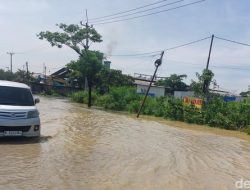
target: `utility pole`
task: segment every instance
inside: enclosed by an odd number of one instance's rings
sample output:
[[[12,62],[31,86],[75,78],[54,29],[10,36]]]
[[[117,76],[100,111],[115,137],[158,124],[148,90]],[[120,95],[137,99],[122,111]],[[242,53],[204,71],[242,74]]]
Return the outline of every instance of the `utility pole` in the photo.
[[[207,62],[206,67],[206,72],[209,68],[209,66],[211,54],[212,49],[213,45],[214,35],[214,33],[211,38],[211,41],[209,51]],[[206,93],[207,93],[208,89],[208,81],[206,80],[204,80],[203,87],[203,92]]]
[[[87,20],[86,25],[87,32],[86,45],[86,50],[90,49],[89,48],[89,31],[88,18],[88,13],[86,9],[86,22]]]
[[[43,71],[44,79],[46,82],[46,66],[44,62],[43,64]]]
[[[86,28],[86,42],[84,46],[84,51],[85,49],[86,56],[88,56],[89,44],[89,32],[90,28],[94,27],[93,26],[89,26],[88,19],[88,13],[86,9],[86,22],[84,25],[82,21],[79,23]],[[92,86],[92,79],[90,75],[89,77],[85,77],[87,78],[88,88],[88,106],[90,109],[91,105],[91,94],[92,88],[91,90]],[[86,78],[85,81],[86,83]]]
[[[23,69],[22,72],[23,70],[22,75],[22,79],[24,83],[25,77],[25,65],[23,65]]]
[[[143,107],[149,92],[155,77],[159,66],[162,64],[163,54],[164,56],[164,51],[162,51],[160,59],[157,59],[154,64],[155,64],[155,68],[156,67],[152,78],[149,85],[144,98],[140,108],[137,114],[137,118],[139,118],[140,113]]]
[[[86,22],[84,25],[82,21],[81,20],[80,24],[85,27],[87,32],[86,39],[86,44],[84,46],[85,51],[87,51],[89,48],[89,29],[93,27],[91,26],[89,26],[88,19],[88,13],[86,9]]]
[[[211,38],[211,40],[209,52],[207,63],[206,68],[207,71],[209,67],[211,53],[213,45],[214,35],[214,33]]]
[[[26,68],[27,80],[29,80],[29,72],[28,65],[28,61],[26,61]]]
[[[10,70],[12,74],[12,56],[16,53],[12,52],[8,52],[6,53],[10,55]]]
[[[46,64],[44,69],[45,71],[45,81],[46,79],[46,75],[47,69]]]

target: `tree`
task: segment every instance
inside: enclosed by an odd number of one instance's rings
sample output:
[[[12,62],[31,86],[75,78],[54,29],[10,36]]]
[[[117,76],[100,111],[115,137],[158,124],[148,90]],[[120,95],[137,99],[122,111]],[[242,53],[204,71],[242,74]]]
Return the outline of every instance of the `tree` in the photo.
[[[248,92],[241,92],[240,95],[244,97],[247,97],[250,93],[250,92],[246,91]]]
[[[119,86],[133,86],[134,81],[133,77],[123,74],[122,75],[122,71],[119,70],[109,69],[104,66],[98,74],[96,84],[97,88],[99,88],[99,92],[102,94],[109,91],[109,88],[112,86],[118,87]]]
[[[214,75],[212,71],[210,70],[204,69],[202,74],[196,73],[196,75],[198,80],[197,82],[193,80],[192,81],[190,85],[190,88],[194,91],[196,95],[201,95],[203,96],[207,94],[209,89],[210,84],[213,82],[214,82],[213,79]]]
[[[156,84],[157,85],[162,86],[169,87],[171,92],[175,91],[176,90],[185,90],[187,89],[187,85],[182,81],[187,77],[187,75],[183,75],[171,74],[173,75],[169,75],[171,76],[166,78],[167,79],[157,81]]]
[[[2,69],[0,69],[0,80],[6,80],[13,81],[15,78],[15,74],[10,71],[5,71]]]
[[[87,78],[88,85],[89,95],[88,107],[91,107],[91,93],[92,87],[95,83],[97,75],[103,66],[102,65],[103,54],[97,51],[89,51],[89,50],[85,52],[84,51],[83,56],[82,56],[76,61],[72,61],[66,66],[72,71],[70,75],[70,77],[76,78],[80,81],[85,81],[85,78]]]
[[[10,71],[5,71],[1,69],[0,70],[0,80],[4,80],[20,82],[28,84],[33,80],[35,79],[32,77],[31,73],[24,71],[19,69],[18,71],[14,73]]]
[[[246,97],[250,96],[250,86],[249,84],[248,89],[249,90],[241,92],[240,95],[244,97]]]
[[[41,32],[37,35],[41,40],[46,39],[51,45],[52,46],[56,46],[61,49],[63,45],[65,45],[72,49],[78,54],[81,56],[84,56],[84,51],[87,51],[89,48],[89,41],[94,43],[97,42],[102,42],[101,35],[97,33],[97,32],[94,28],[90,27],[86,27],[84,28],[77,25],[72,24],[68,25],[64,24],[57,24],[57,26],[64,32],[51,32],[49,31]]]
[[[41,32],[37,35],[41,40],[46,39],[52,46],[56,46],[60,48],[64,45],[74,50],[79,56],[79,60],[75,62],[72,62],[74,66],[71,67],[76,68],[80,68],[78,75],[81,77],[86,76],[88,81],[89,91],[89,96],[88,107],[91,107],[91,91],[93,82],[92,81],[95,77],[95,75],[98,70],[99,66],[97,67],[101,57],[99,53],[93,51],[89,51],[89,42],[96,43],[102,42],[101,36],[93,27],[89,27],[87,23],[84,27],[72,24],[70,25],[62,24],[58,24],[59,28],[64,32],[51,32],[49,31]],[[82,65],[88,66],[85,69]],[[80,66],[76,66],[77,63]],[[87,72],[90,71],[90,73]]]

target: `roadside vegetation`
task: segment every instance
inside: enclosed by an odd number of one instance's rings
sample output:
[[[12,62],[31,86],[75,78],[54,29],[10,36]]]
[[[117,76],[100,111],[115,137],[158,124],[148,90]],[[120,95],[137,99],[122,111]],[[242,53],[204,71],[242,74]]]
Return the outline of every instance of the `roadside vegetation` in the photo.
[[[150,115],[158,117],[163,117],[167,119],[203,125],[207,125],[213,127],[217,127],[230,130],[237,130],[244,131],[250,134],[250,98],[240,102],[224,102],[223,98],[219,96],[216,96],[206,101],[201,109],[196,108],[194,105],[187,105],[183,104],[183,100],[172,97],[148,97],[148,98],[142,111],[142,114],[146,115]],[[136,89],[133,87],[112,87],[108,94],[101,95],[95,92],[92,97],[92,101],[95,106],[104,108],[108,110],[124,111],[132,113],[137,113],[139,109],[143,96],[136,93]],[[87,93],[83,92],[78,92],[70,95],[71,99],[76,102],[87,104],[88,97]]]
[[[175,90],[183,88],[186,89],[187,85],[182,81],[187,75],[172,75],[163,81],[159,81],[158,83],[167,87],[169,87],[169,95],[164,97],[148,97],[141,114],[165,118],[165,119],[184,122],[221,128],[229,130],[237,130],[246,132],[250,135],[250,98],[244,100],[239,102],[226,102],[223,100],[223,96],[213,93],[209,93],[207,89],[211,83],[216,83],[213,79],[214,74],[210,71],[204,70],[202,74],[197,73],[197,80],[193,80],[189,88],[195,91],[196,96],[204,100],[201,108],[198,108],[193,105],[188,105],[184,104],[182,99],[175,98],[170,94]],[[100,91],[95,90],[92,97],[92,102],[94,106],[101,107],[108,110],[123,111],[131,113],[137,113],[140,107],[143,97],[142,95],[136,93],[136,88],[130,83],[123,79],[124,84],[121,85],[112,83],[111,85],[105,86],[110,89],[104,93],[100,93]],[[83,91],[72,93],[69,97],[74,101],[80,103],[87,104],[88,100],[88,94]],[[204,87],[204,80],[207,86]],[[100,85],[99,87],[95,89],[100,89]],[[103,83],[107,85],[109,83]]]
[[[4,80],[11,81],[19,82],[28,84],[32,81],[34,80],[34,79],[31,74],[30,72],[22,71],[24,70],[19,70],[15,72],[8,71],[10,70],[5,71],[2,69],[0,69],[0,80]]]

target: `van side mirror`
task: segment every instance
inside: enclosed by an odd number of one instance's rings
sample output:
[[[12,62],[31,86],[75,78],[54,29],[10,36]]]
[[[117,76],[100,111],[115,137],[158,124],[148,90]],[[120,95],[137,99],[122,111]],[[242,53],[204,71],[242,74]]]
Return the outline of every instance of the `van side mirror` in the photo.
[[[40,101],[40,99],[39,98],[35,98],[35,104],[39,103]]]

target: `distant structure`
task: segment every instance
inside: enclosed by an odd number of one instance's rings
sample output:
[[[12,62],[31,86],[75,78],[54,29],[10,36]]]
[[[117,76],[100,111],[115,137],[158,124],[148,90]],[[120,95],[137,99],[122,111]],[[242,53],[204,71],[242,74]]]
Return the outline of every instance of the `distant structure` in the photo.
[[[194,91],[174,91],[174,97],[176,98],[183,99],[185,97],[195,97],[195,95]]]
[[[152,97],[158,97],[165,96],[165,87],[163,86],[155,86],[154,83],[151,87],[148,95]],[[135,84],[137,88],[136,92],[139,94],[140,94],[144,95],[146,92],[149,85],[149,82],[145,81],[135,80],[134,84]]]
[[[132,77],[136,80],[146,81],[150,82],[153,76],[151,75],[144,74],[140,73],[134,73],[134,77]],[[159,80],[163,80],[167,78],[168,77],[161,77],[155,76],[155,77],[153,81],[154,82],[155,82]]]
[[[103,64],[106,68],[110,69],[111,63],[111,61],[105,60],[104,59]]]

